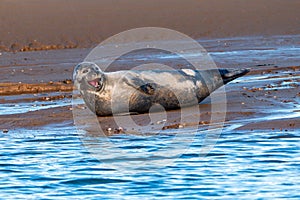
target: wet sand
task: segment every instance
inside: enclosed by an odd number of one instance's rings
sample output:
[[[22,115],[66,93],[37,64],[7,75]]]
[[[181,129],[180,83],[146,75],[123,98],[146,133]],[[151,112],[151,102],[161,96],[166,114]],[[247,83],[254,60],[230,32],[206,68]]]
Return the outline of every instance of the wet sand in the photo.
[[[300,129],[299,116],[300,112],[299,108],[300,96],[299,90],[300,76],[300,66],[280,66],[268,64],[251,67],[251,72],[245,76],[225,86],[227,99],[227,108],[225,124],[242,124],[237,128],[240,130],[254,130],[258,129],[283,131]],[[73,50],[57,50],[49,52],[45,57],[47,60],[40,59],[46,51],[40,52],[24,52],[15,54],[9,53],[2,55],[2,58],[8,57],[10,62],[11,56],[17,61],[14,66],[2,66],[3,72],[0,78],[7,83],[1,83],[0,92],[1,93],[0,102],[4,104],[13,104],[17,105],[26,102],[42,102],[46,103],[61,99],[71,101],[73,86],[71,80],[73,67],[87,52],[87,49],[75,49]],[[21,113],[0,115],[0,130],[9,130],[22,128],[37,129],[42,126],[60,124],[73,125],[73,109],[71,105],[42,109]],[[199,128],[205,128],[211,123],[211,109],[209,97],[199,105],[199,120],[189,122],[184,124],[180,123],[180,110],[177,110],[168,112],[168,121],[164,124],[163,129],[175,129],[199,125]],[[103,129],[107,134],[119,132],[118,127],[114,122],[113,117],[99,117],[98,119]],[[135,122],[140,126],[149,124],[149,118],[148,114],[131,116]],[[42,90],[38,92],[28,90],[24,90],[21,86],[17,92],[12,89],[18,85],[26,86],[34,85]],[[297,115],[285,118],[278,116],[282,110],[282,115],[293,114]],[[67,58],[54,59],[63,53],[68,54]],[[221,66],[233,66],[237,68],[245,66],[237,66],[233,63],[224,64]],[[33,59],[29,61],[22,59],[24,55]],[[83,105],[79,105],[80,109],[88,109]],[[72,56],[77,56],[82,55],[82,57],[72,59]],[[274,114],[278,118],[271,119]],[[47,94],[41,91],[47,89]],[[56,88],[57,84],[63,88]],[[266,60],[266,64],[272,62]],[[49,71],[53,73],[49,77]],[[19,84],[15,80],[21,80]],[[196,119],[192,115],[190,119]],[[179,64],[177,68],[183,67]],[[68,62],[73,59],[75,62]],[[10,72],[10,76],[5,75]],[[221,115],[225,113],[218,113]]]

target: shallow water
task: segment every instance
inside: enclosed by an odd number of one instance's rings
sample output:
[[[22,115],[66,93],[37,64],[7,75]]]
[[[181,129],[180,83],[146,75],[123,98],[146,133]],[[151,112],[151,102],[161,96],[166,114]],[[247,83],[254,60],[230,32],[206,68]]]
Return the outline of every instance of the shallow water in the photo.
[[[36,101],[32,102],[14,103],[10,103],[0,104],[0,115],[14,114],[23,113],[45,109],[55,108],[58,107],[72,105],[72,103],[70,99],[62,99],[64,100],[46,101]]]
[[[284,198],[300,199],[299,193],[300,189],[300,129],[285,131],[253,131],[249,130],[239,131],[235,129],[252,121],[265,121],[277,119],[286,119],[300,117],[299,107],[299,103],[284,106],[273,110],[261,108],[260,112],[264,114],[259,118],[254,119],[250,116],[240,120],[232,121],[225,126],[220,136],[210,138],[207,134],[214,135],[214,130],[192,130],[188,128],[173,130],[166,130],[154,135],[129,135],[122,134],[105,137],[91,135],[72,126],[61,124],[46,126],[35,130],[23,129],[10,130],[9,133],[0,133],[0,199],[129,199],[232,199],[243,198],[247,199]],[[210,53],[222,62],[229,62],[228,59],[237,59],[241,62],[249,63],[260,54],[268,59],[283,56],[287,52],[291,55],[295,55],[294,59],[299,61],[299,47],[291,46],[289,51],[279,45],[274,49],[264,44],[266,48],[244,50],[238,46],[243,38],[232,40],[237,49],[226,52],[214,52]],[[237,79],[232,84],[266,83],[273,84],[271,88],[262,88],[266,90],[279,90],[291,87],[291,83],[299,85],[299,73],[291,77],[283,74],[267,74],[251,75]],[[51,101],[24,102],[15,107],[13,103],[4,103],[0,105],[0,115],[30,112],[28,111],[71,105],[71,99],[59,99]],[[287,83],[283,81],[287,78],[294,80]],[[250,41],[246,38],[246,43]]]

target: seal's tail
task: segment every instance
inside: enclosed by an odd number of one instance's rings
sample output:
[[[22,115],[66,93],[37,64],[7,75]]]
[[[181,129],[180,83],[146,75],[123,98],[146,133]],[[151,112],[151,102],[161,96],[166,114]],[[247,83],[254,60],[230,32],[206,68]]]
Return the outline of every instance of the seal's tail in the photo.
[[[225,84],[233,80],[246,74],[251,70],[249,69],[219,69],[220,74],[222,77],[224,84]]]

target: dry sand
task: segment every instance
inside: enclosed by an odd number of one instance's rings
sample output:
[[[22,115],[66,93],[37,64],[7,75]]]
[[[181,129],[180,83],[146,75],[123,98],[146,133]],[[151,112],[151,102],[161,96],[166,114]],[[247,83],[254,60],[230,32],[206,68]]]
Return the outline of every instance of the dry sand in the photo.
[[[204,38],[217,38],[243,36],[300,34],[300,17],[299,12],[300,4],[300,0],[253,0],[249,1],[243,0],[143,0],[89,0],[85,1],[79,0],[2,0],[0,4],[0,50],[11,50],[15,51],[24,50],[30,50],[84,47],[90,47],[108,37],[123,31],[134,28],[152,26],[170,28],[187,34],[195,39]]]

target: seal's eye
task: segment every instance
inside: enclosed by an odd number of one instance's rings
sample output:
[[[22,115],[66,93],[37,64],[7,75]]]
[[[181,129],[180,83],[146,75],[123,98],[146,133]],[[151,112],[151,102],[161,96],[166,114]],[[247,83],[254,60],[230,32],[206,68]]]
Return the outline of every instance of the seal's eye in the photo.
[[[81,72],[83,73],[88,73],[89,71],[90,70],[86,69]]]

